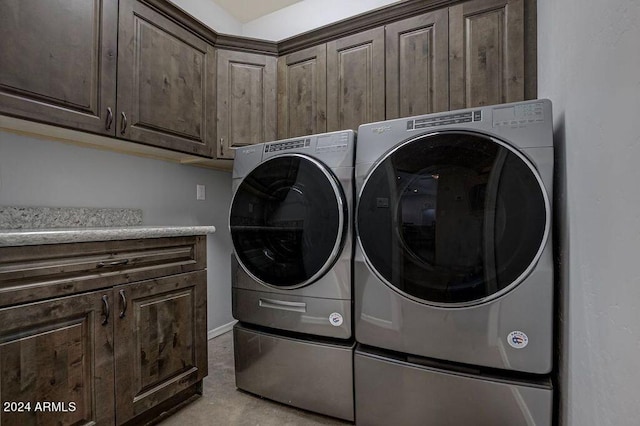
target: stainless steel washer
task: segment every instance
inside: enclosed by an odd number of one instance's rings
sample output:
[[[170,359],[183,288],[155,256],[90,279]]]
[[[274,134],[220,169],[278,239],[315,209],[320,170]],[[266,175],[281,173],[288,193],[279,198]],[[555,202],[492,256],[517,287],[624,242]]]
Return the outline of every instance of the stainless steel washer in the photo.
[[[356,355],[356,394],[358,418],[375,425],[390,416],[378,399],[391,394],[413,407],[423,425],[436,418],[432,424],[445,424],[432,411],[447,404],[422,404],[411,394],[417,390],[437,394],[443,400],[474,394],[468,390],[477,388],[479,403],[460,404],[456,416],[484,419],[480,424],[551,424],[552,387],[545,375],[553,369],[553,265],[551,227],[553,155],[551,103],[545,99],[386,121],[360,126],[356,166],[357,211],[356,215],[357,241],[354,262],[356,340],[363,345]],[[489,386],[490,376],[509,385],[509,391],[533,397],[503,398],[504,386]],[[414,380],[388,382],[385,378],[414,367]],[[497,407],[513,414],[507,423],[500,423],[504,417],[482,414]],[[434,362],[450,375],[436,374],[424,367]],[[370,347],[392,351],[386,359]],[[401,362],[391,361],[398,354],[404,354]],[[369,375],[385,372],[374,381]],[[533,386],[537,392],[520,392]],[[406,417],[395,417],[402,423]]]
[[[350,130],[289,139],[243,147],[236,151],[233,174],[233,195],[229,223],[234,250],[232,258],[232,290],[233,314],[241,323],[234,331],[236,356],[236,381],[239,388],[282,402],[349,420],[353,420],[352,263],[352,222],[355,133]],[[327,356],[333,360],[335,368],[327,369],[326,362]],[[342,404],[329,403],[326,398],[342,400]],[[281,371],[274,375],[267,372]]]

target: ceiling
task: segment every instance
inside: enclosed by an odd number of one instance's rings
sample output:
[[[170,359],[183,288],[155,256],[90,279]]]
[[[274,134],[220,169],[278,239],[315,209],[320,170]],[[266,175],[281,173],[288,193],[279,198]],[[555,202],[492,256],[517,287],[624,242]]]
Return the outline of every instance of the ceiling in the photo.
[[[235,18],[242,23],[248,22],[299,2],[300,0],[214,0],[214,2],[224,9]]]

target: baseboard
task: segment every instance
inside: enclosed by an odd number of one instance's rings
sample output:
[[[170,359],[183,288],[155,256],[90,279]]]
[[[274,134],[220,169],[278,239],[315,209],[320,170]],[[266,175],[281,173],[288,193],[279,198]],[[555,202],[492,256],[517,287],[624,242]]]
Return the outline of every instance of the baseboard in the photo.
[[[208,340],[210,340],[229,331],[231,331],[237,320],[234,320],[229,323],[208,331]]]

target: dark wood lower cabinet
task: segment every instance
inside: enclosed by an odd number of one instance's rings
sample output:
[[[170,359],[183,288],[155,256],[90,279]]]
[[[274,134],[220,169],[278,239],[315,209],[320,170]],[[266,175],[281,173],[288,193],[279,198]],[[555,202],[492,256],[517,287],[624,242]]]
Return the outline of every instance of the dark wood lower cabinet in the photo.
[[[0,309],[0,323],[2,327],[0,334],[0,422],[3,426],[48,425],[70,425],[113,424],[114,417],[113,316],[106,317],[107,310],[103,297],[109,304],[111,292],[98,291],[15,307]]]
[[[205,238],[201,237],[178,237],[152,240],[147,244],[135,240],[104,243],[104,247],[97,243],[62,244],[32,247],[32,260],[25,258],[25,247],[0,248],[0,295],[6,300],[13,300],[14,305],[0,308],[0,425],[84,425],[143,424],[150,422],[200,393],[202,380],[207,374],[207,360]],[[156,255],[152,266],[137,264],[139,257],[131,256],[128,262],[114,261],[111,270],[109,265],[100,267],[98,272],[84,267],[69,269],[69,264],[77,265],[78,250],[92,248],[92,254],[97,259],[108,253],[138,253],[141,246],[175,246],[175,253],[162,259]],[[53,298],[46,288],[52,286],[60,291],[83,279],[99,290]],[[176,265],[176,253],[189,249],[192,254],[183,256],[194,260],[180,267],[186,272],[167,275],[171,265]],[[143,269],[154,278],[126,283]],[[31,300],[25,300],[23,287],[42,288],[41,295],[33,291]],[[113,286],[117,276],[125,284]],[[34,273],[47,267],[47,274],[41,275]]]
[[[206,271],[190,273],[116,287],[114,293],[118,299],[115,327],[116,402],[117,424],[122,424],[202,380],[207,374],[206,319]]]

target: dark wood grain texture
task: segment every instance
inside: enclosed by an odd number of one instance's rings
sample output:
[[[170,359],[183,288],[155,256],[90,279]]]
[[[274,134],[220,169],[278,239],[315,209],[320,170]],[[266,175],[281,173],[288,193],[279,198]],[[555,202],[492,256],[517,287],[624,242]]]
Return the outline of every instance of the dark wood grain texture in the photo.
[[[278,139],[321,133],[326,131],[327,84],[326,75],[326,45],[322,44],[278,58]]]
[[[449,110],[448,74],[448,14],[446,8],[387,25],[385,30],[386,70],[386,119],[390,119]]]
[[[460,2],[460,0],[406,0],[348,18],[277,42],[279,55],[284,55],[296,51],[338,39],[348,35],[354,34],[375,28],[384,25],[446,7]]]
[[[212,156],[215,132],[215,51],[211,45],[194,34],[145,5],[134,0],[121,0],[119,12],[118,89],[117,136],[138,142],[202,156]]]
[[[525,81],[524,77],[524,15],[523,0],[474,0],[453,6],[449,9],[450,89],[450,109],[455,109],[524,100]]]
[[[524,44],[525,56],[524,60],[525,86],[525,99],[535,99],[538,97],[537,86],[537,0],[524,0]]]
[[[115,122],[107,127],[108,109],[115,113],[116,97],[117,0],[98,0],[79,2],[68,0],[39,1],[35,0],[3,0],[0,5],[0,113],[107,135],[115,135]]]
[[[383,120],[385,117],[384,28],[380,27],[327,43],[327,131],[333,131],[347,129],[357,129],[360,124]]]
[[[218,50],[217,115],[218,145],[217,158],[233,159],[234,155],[234,148],[276,139],[276,129],[277,125],[276,116],[276,58],[272,56],[225,50]]]
[[[223,49],[265,54],[277,56],[278,52],[277,42],[246,37],[225,34],[219,33],[205,25],[199,20],[175,5],[165,0],[138,0],[149,6],[193,32],[211,44]]]
[[[201,390],[201,381],[207,374],[207,301],[206,236],[193,236],[0,248],[0,307],[0,337],[0,401],[30,401],[32,410],[25,413],[0,412],[0,425],[114,424],[147,422],[159,417],[172,406],[189,400]],[[35,410],[35,403],[47,401],[65,403],[55,411]],[[102,290],[86,292],[96,287]]]
[[[121,286],[114,289],[114,297],[122,291],[127,301],[127,308],[122,318],[118,317],[115,321],[116,408],[118,425],[124,423],[201,380],[207,375],[206,320],[206,271],[194,272]],[[118,312],[123,311],[123,303],[117,307]]]
[[[0,307],[29,302],[141,280],[203,269],[206,267],[206,237],[202,236],[60,244],[0,248]],[[112,261],[119,264],[111,266]]]
[[[1,402],[10,401],[31,402],[31,411],[21,413],[0,411],[0,423],[7,426],[77,424],[75,425],[113,424],[114,413],[113,329],[110,318],[104,326],[102,297],[110,293],[92,292],[11,308],[0,309],[0,322],[2,326],[0,333],[0,370]],[[66,411],[36,410],[36,403],[62,402]],[[71,411],[69,403],[74,403],[76,409]]]

